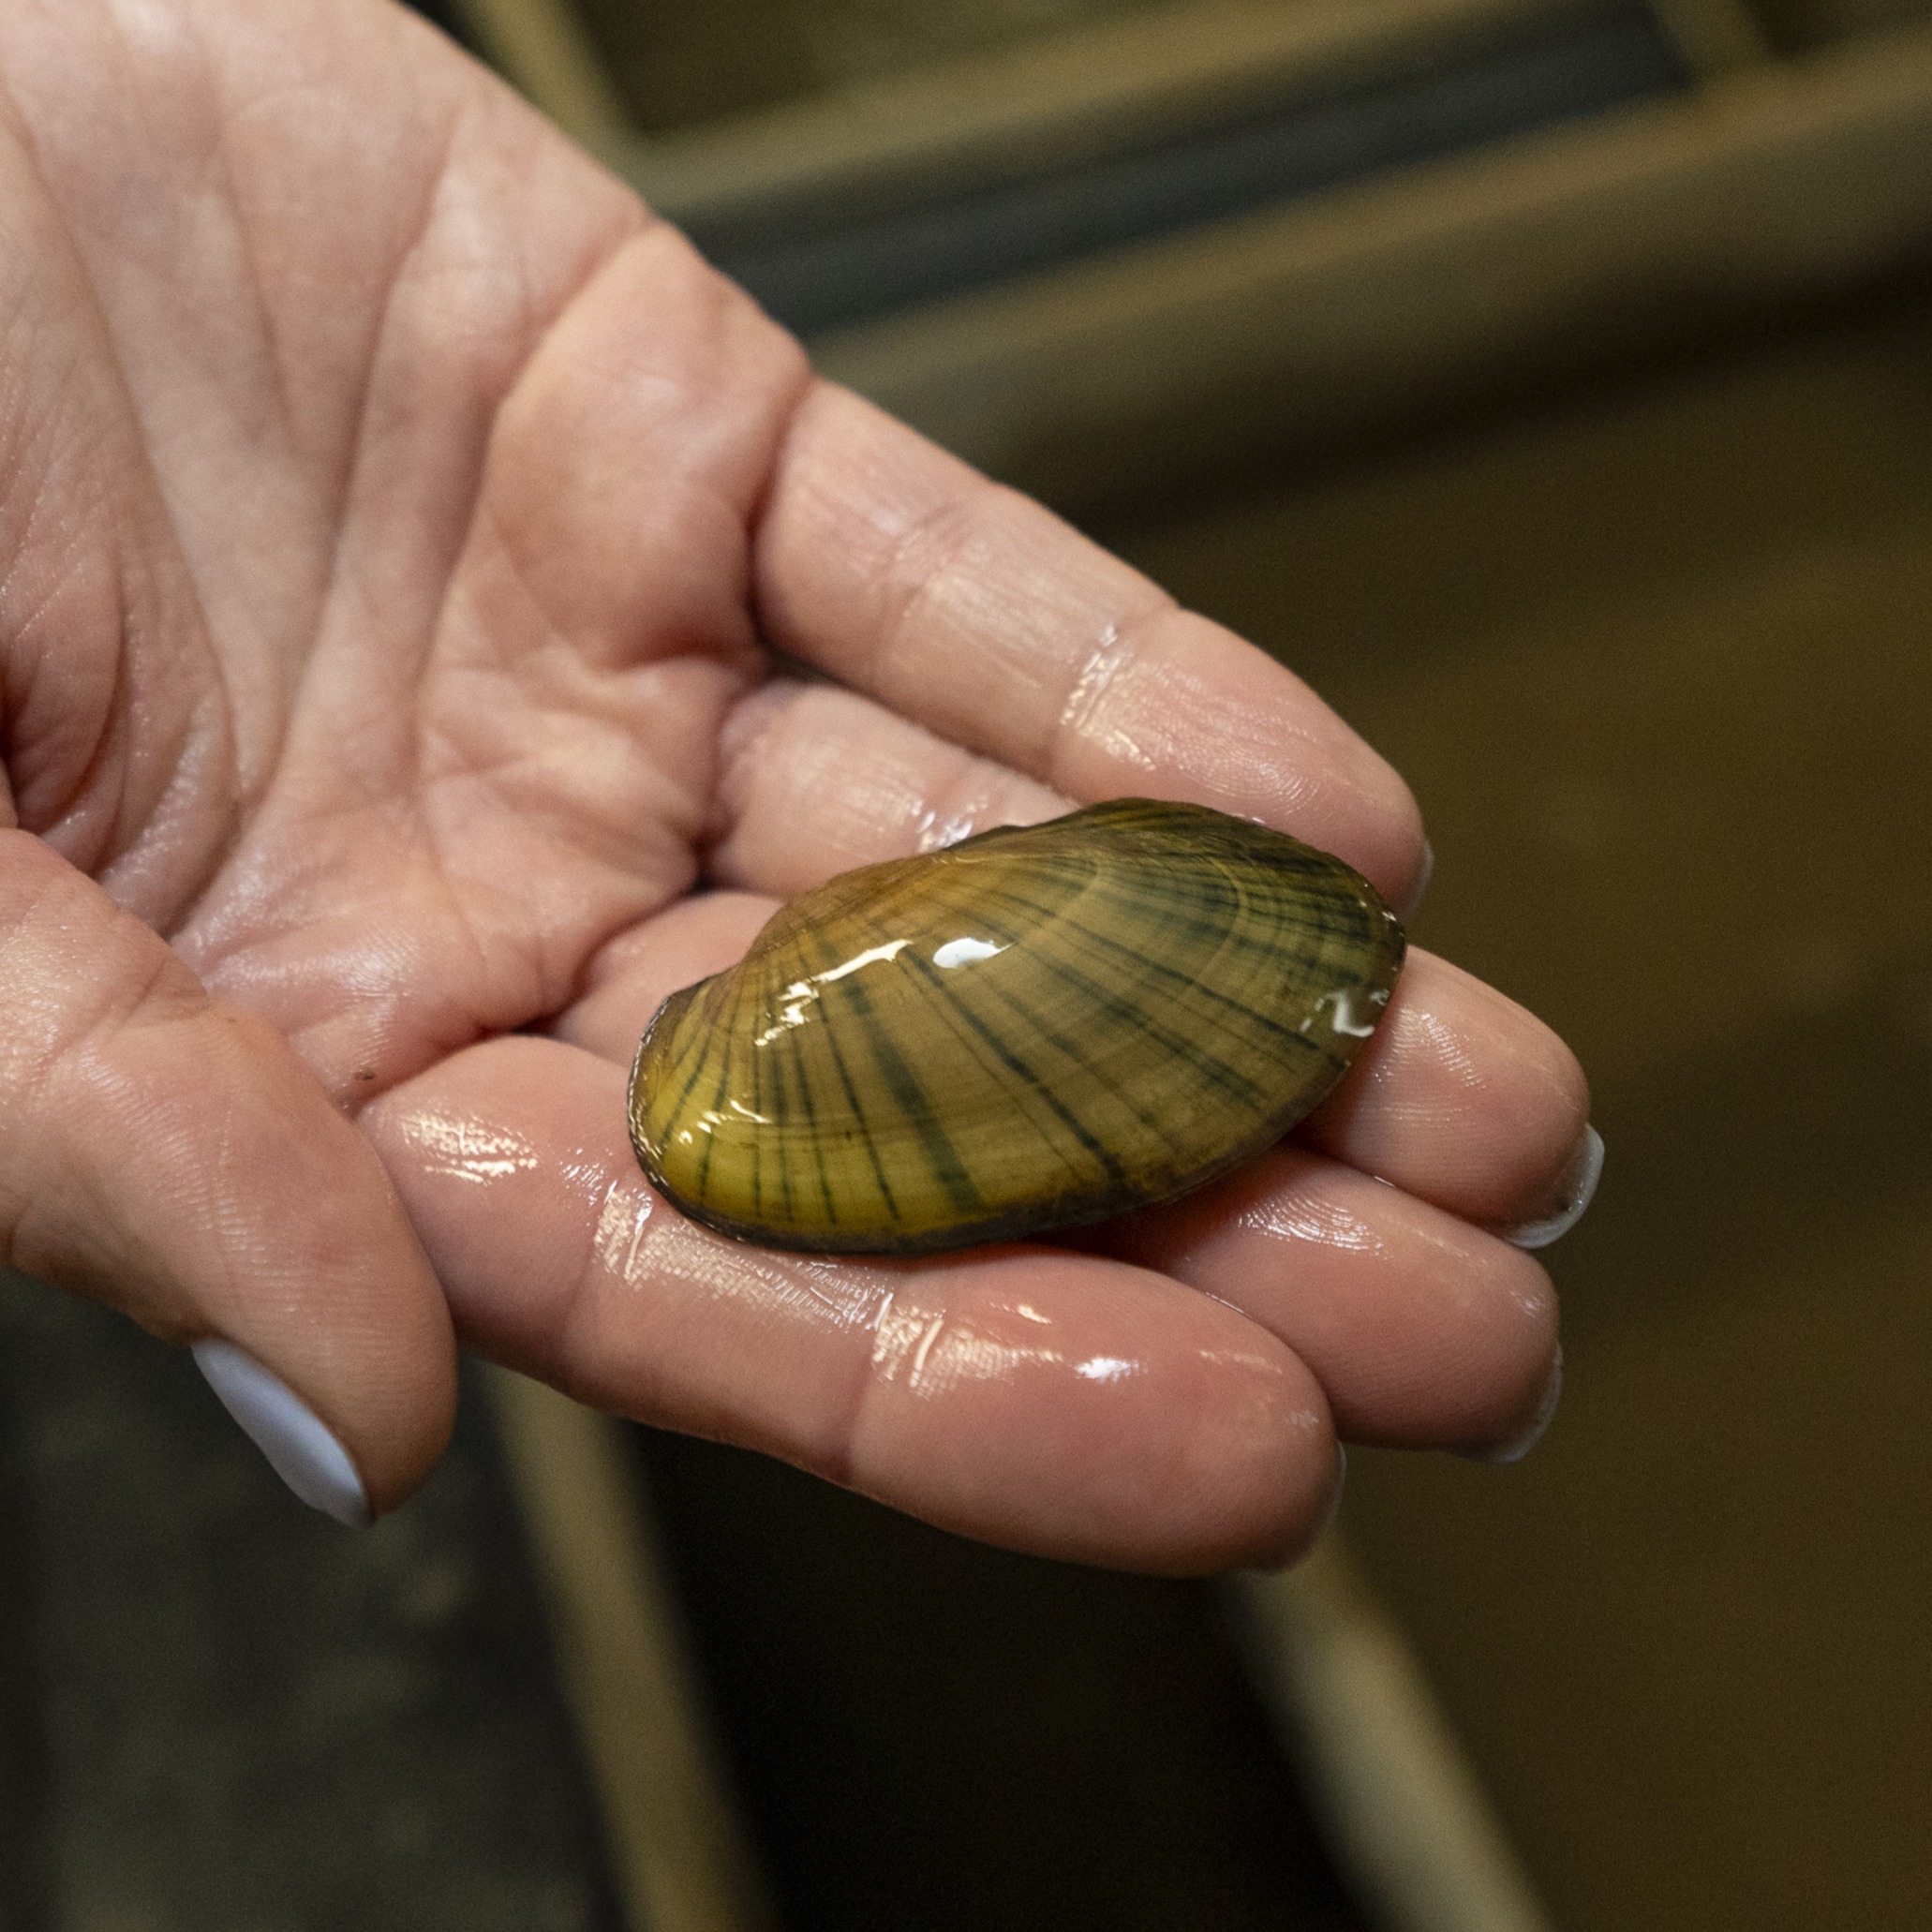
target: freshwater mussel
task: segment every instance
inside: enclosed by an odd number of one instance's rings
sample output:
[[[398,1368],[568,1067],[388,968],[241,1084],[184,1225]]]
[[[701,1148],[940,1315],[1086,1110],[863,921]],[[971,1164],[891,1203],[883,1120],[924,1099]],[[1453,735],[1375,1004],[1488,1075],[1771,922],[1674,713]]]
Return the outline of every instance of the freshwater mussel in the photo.
[[[771,1246],[823,1253],[917,1255],[1071,1227],[1185,1193],[1268,1146],[1314,1107],[1345,1073],[1386,1008],[1404,957],[1402,928],[1367,882],[1338,859],[1258,825],[1192,806],[1123,798],[1031,827],[994,829],[934,853],[849,871],[778,911],[737,966],[670,996],[652,1019],[638,1051],[630,1098],[632,1140],[648,1177],[686,1215],[723,1233]]]

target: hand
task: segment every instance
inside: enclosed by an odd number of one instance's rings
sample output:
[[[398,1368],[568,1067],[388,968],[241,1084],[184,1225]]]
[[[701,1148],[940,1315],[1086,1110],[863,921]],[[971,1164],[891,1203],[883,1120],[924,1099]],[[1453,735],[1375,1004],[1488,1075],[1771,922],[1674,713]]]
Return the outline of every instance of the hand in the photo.
[[[685,1223],[645,1184],[625,1138],[625,1068],[656,1000],[734,958],[777,900],[843,868],[1118,793],[1172,795],[1258,816],[1345,855],[1401,904],[1425,866],[1418,814],[1401,781],[1293,677],[1058,524],[810,374],[796,346],[489,76],[382,0],[16,0],[0,13],[0,1259],[116,1304],[171,1339],[218,1338],[270,1372],[345,1452],[336,1513],[393,1508],[435,1463],[453,1404],[454,1339],[613,1410],[763,1448],[965,1533],[1077,1557],[1183,1570],[1287,1555],[1319,1528],[1338,1478],[1337,1438],[1483,1447],[1521,1435],[1541,1412],[1556,1356],[1553,1300],[1540,1269],[1492,1231],[1546,1214],[1583,1141],[1587,1097],[1573,1061],[1538,1023],[1450,967],[1418,954],[1366,1061],[1296,1139],[1202,1196],[1109,1227],[1082,1252],[1039,1246],[885,1266],[805,1260],[735,1246]],[[830,675],[827,685],[770,679],[767,645]]]

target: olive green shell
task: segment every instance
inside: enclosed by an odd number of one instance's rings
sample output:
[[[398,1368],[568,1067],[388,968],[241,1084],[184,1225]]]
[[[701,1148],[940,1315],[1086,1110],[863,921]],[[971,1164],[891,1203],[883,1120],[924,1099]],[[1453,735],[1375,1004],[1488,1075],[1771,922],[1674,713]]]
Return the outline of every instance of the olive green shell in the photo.
[[[1331,1090],[1382,1015],[1404,959],[1402,928],[1367,883],[1339,860],[1261,826],[1196,807],[1122,799],[1029,828],[999,828],[931,855],[853,870],[780,909],[736,967],[672,995],[657,1012],[640,1046],[631,1091],[632,1137],[651,1181],[692,1220],[748,1241],[810,1252],[918,1254],[1033,1235],[1096,1220],[1189,1190],[1275,1141]]]

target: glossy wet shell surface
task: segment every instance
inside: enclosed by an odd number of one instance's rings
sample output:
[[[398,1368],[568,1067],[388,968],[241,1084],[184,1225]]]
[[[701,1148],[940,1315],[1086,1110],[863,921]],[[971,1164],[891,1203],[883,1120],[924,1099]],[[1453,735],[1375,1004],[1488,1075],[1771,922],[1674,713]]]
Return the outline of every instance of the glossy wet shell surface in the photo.
[[[1392,990],[1404,951],[1401,928],[1366,882],[1340,861],[1278,833],[1200,808],[1122,799],[1030,828],[1001,828],[934,854],[846,873],[775,914],[738,966],[671,996],[640,1045],[631,1094],[632,1137],[649,1179],[687,1215],[722,1232],[773,1246],[832,1253],[922,1254],[1074,1226],[1184,1193],[1274,1141],[1328,1094],[1374,1029]]]

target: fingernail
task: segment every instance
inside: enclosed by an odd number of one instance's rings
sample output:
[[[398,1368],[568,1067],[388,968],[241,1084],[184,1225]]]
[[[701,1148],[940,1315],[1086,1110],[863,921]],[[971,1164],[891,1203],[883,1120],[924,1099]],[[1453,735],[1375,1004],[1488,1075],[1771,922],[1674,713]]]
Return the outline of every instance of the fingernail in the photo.
[[[1256,1559],[1249,1567],[1261,1573],[1287,1569],[1301,1561],[1329,1534],[1340,1514],[1345,1487],[1347,1459],[1346,1447],[1337,1441],[1331,1483],[1317,1518],[1312,1524],[1300,1526],[1272,1551]]]
[[[1514,1436],[1500,1444],[1458,1451],[1464,1459],[1496,1464],[1509,1464],[1521,1461],[1533,1449],[1547,1431],[1558,1407],[1563,1385],[1563,1354],[1559,1345],[1551,1374],[1535,1413],[1528,1424]]]
[[[353,1463],[338,1439],[301,1399],[249,1354],[224,1340],[205,1339],[192,1345],[195,1362],[219,1400],[292,1492],[304,1502],[351,1529],[368,1526],[371,1517],[366,1493]]]
[[[1336,1465],[1330,1493],[1319,1530],[1310,1544],[1310,1548],[1332,1528],[1340,1513],[1345,1494],[1347,1466],[1347,1451],[1345,1446],[1338,1441],[1336,1445]]]
[[[1435,855],[1432,842],[1425,838],[1420,866],[1410,892],[1399,914],[1404,922],[1412,919],[1424,899],[1432,880],[1435,865]]]
[[[1577,1224],[1589,1205],[1600,1179],[1604,1158],[1604,1141],[1594,1126],[1588,1126],[1556,1189],[1556,1207],[1552,1213],[1503,1232],[1503,1239],[1523,1250],[1537,1250],[1554,1242]]]

